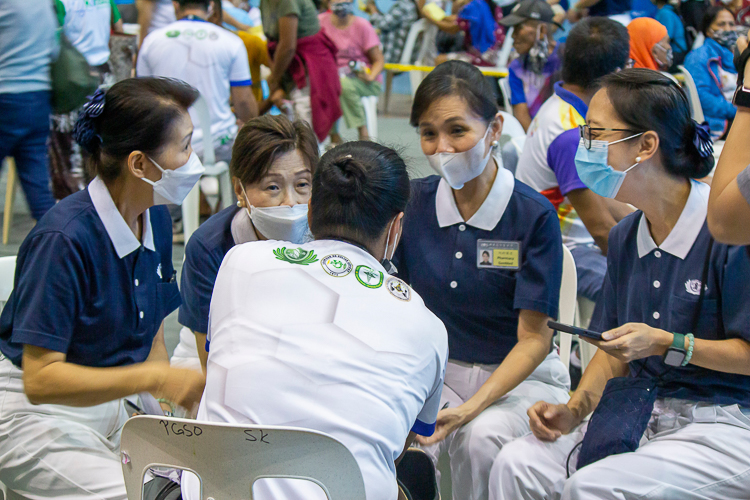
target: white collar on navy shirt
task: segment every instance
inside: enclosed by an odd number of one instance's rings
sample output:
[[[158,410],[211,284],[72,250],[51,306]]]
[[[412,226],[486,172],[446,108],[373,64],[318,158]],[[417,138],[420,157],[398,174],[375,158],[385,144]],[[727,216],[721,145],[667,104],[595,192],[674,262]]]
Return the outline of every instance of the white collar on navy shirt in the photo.
[[[87,187],[95,209],[103,224],[114,246],[119,258],[123,258],[139,248],[142,244],[136,237],[118,210],[104,182],[97,176]],[[155,251],[152,229],[148,209],[143,214],[142,222],[143,226],[143,246],[151,251]]]
[[[644,257],[657,248],[683,260],[687,256],[702,228],[707,215],[707,206],[710,188],[707,184],[692,180],[691,189],[688,199],[676,224],[660,247],[656,245],[650,233],[645,215],[642,213],[637,232],[637,246],[639,258]]]
[[[513,174],[502,166],[502,162],[495,158],[498,168],[497,174],[489,194],[478,210],[468,221],[464,221],[457,207],[452,190],[445,179],[441,179],[436,194],[436,210],[439,227],[444,227],[464,222],[470,226],[489,231],[496,227],[503,215],[513,192],[515,181]]]

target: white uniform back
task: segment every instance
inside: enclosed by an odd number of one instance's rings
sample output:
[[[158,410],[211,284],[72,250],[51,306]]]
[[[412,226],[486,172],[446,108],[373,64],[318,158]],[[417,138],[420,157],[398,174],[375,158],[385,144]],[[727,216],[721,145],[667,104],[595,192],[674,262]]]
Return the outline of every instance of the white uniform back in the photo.
[[[145,39],[138,58],[137,69],[138,76],[163,76],[183,80],[197,89],[207,101],[211,118],[211,131],[216,147],[227,137],[234,138],[237,132],[236,118],[229,107],[230,84],[250,85],[250,76],[247,52],[240,38],[229,31],[208,22],[189,20],[180,20],[150,33]],[[193,150],[202,155],[202,134],[197,115],[191,107],[190,114],[195,127],[192,139]]]
[[[326,432],[338,439],[352,452],[362,471],[368,500],[394,500],[397,495],[394,461],[401,453],[410,429],[434,425],[438,410],[448,352],[446,327],[426,308],[421,298],[398,279],[389,277],[374,257],[353,245],[326,239],[305,244],[301,253],[294,244],[276,241],[256,242],[235,246],[224,259],[215,284],[210,311],[207,383],[197,420],[304,427]],[[255,486],[256,499],[309,499],[317,496],[297,481],[267,480]],[[183,480],[183,495],[187,500],[197,498],[195,476]]]

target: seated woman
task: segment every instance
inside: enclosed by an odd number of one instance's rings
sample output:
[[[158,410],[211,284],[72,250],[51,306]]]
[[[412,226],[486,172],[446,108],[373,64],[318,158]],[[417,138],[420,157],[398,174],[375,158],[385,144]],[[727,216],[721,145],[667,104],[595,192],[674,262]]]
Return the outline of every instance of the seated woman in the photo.
[[[458,60],[467,62],[476,66],[495,66],[505,36],[504,31],[498,24],[498,20],[502,18],[502,10],[490,0],[458,0],[452,4],[453,10],[456,14],[445,18],[442,22],[448,26],[439,26],[442,31],[451,34],[463,33],[463,50],[458,52],[451,52],[438,55],[435,60],[436,65],[449,60]]]
[[[76,141],[89,152],[96,176],[86,189],[73,194],[53,207],[30,232],[19,249],[13,291],[0,317],[0,479],[11,490],[27,498],[127,499],[118,447],[120,431],[128,416],[122,398],[145,391],[191,410],[203,392],[205,379],[201,373],[168,367],[162,320],[181,303],[173,268],[171,219],[164,203],[181,204],[204,170],[190,144],[193,127],[187,110],[199,96],[197,90],[177,80],[143,78],[123,80],[105,92],[99,89],[80,114],[76,127]]]
[[[181,332],[180,341],[171,360],[172,365],[205,371],[207,354],[205,347],[211,298],[217,273],[227,252],[236,245],[252,241],[279,240],[302,244],[307,238],[307,204],[310,198],[312,176],[318,161],[318,148],[316,139],[309,125],[302,121],[290,122],[284,115],[272,116],[267,115],[249,120],[239,132],[233,148],[230,169],[238,202],[213,216],[197,229],[186,246],[181,281],[182,304],[179,310],[178,322],[185,327]]]
[[[704,45],[690,52],[685,60],[685,68],[689,71],[695,82],[704,116],[710,125],[712,136],[717,139],[725,134],[736,113],[736,108],[731,102],[736,86],[737,73],[733,61],[733,51],[738,38],[732,13],[723,4],[708,8],[703,18],[702,31],[705,37]]]
[[[360,141],[369,139],[366,123],[365,111],[361,101],[362,97],[380,95],[382,84],[382,72],[384,65],[384,58],[380,46],[380,41],[372,25],[364,19],[353,14],[354,0],[330,0],[330,11],[319,14],[321,28],[337,47],[337,62],[341,85],[341,107],[347,127],[358,130]],[[342,140],[335,126],[331,136],[333,144],[340,144]]]
[[[633,20],[627,27],[630,38],[630,57],[633,61],[633,67],[664,71],[672,67],[673,55],[666,27],[654,19],[642,17]]]
[[[268,112],[275,103],[280,102],[279,94],[286,94],[290,100],[294,118],[303,120],[311,124],[319,142],[324,141],[335,122],[342,116],[339,101],[341,89],[337,76],[336,46],[320,29],[317,9],[311,0],[261,0],[261,13],[263,29],[268,42],[268,51],[271,58],[271,74],[268,79],[270,97],[260,105],[260,115]]]
[[[555,15],[550,5],[545,0],[524,0],[510,15],[502,18],[500,24],[507,27],[513,27],[513,47],[518,56],[508,67],[508,80],[510,88],[510,101],[514,114],[526,131],[542,104],[554,93],[553,86],[561,67],[561,60],[556,50],[556,43],[553,36]]]
[[[267,241],[235,246],[227,254],[216,279],[210,313],[209,350],[206,388],[198,413],[198,420],[266,425],[287,425],[326,432],[351,450],[361,469],[367,499],[396,499],[397,493],[395,462],[417,434],[430,435],[434,430],[447,356],[447,338],[444,325],[427,308],[421,298],[400,279],[386,275],[402,229],[402,216],[411,192],[406,166],[395,151],[372,142],[348,142],[324,154],[314,174],[309,225],[316,240],[302,245],[279,241]],[[267,480],[254,486],[255,499],[297,499],[326,498],[315,484],[291,480]],[[183,478],[183,498],[196,499],[200,492],[195,475]]]
[[[489,83],[477,68],[465,62],[449,61],[431,71],[417,89],[410,122],[418,128],[422,150],[433,169],[441,175],[412,181],[413,196],[406,211],[403,239],[394,261],[400,276],[424,297],[425,304],[447,325],[450,354],[435,435],[418,440],[436,464],[440,453],[449,452],[454,498],[486,499],[492,462],[504,444],[529,432],[526,409],[541,397],[562,403],[567,402],[570,378],[556,351],[552,349],[552,332],[547,326],[547,319],[557,317],[562,270],[562,242],[558,218],[552,205],[540,194],[519,181],[494,158],[493,151],[502,131],[502,119]],[[490,265],[481,265],[483,252],[491,253]]]
[[[640,209],[623,220],[611,231],[607,273],[602,297],[603,313],[591,328],[604,334],[597,353],[583,375],[579,386],[567,404],[540,401],[528,410],[533,433],[504,447],[492,470],[490,499],[530,499],[547,498],[607,500],[645,498],[742,499],[750,488],[750,457],[745,451],[750,443],[750,288],[746,285],[750,264],[747,249],[714,243],[706,225],[709,186],[691,179],[705,177],[714,163],[708,131],[690,119],[689,103],[683,91],[669,77],[644,69],[630,69],[609,75],[591,101],[575,162],[581,179],[597,194],[631,204]],[[632,452],[609,455],[597,461],[590,450],[622,436]],[[632,390],[643,404],[623,411]],[[596,422],[602,414],[611,417],[605,430]],[[638,413],[645,418],[637,422],[624,416]],[[581,424],[583,418],[597,408],[590,422]],[[615,435],[621,429],[629,431],[631,437]]]

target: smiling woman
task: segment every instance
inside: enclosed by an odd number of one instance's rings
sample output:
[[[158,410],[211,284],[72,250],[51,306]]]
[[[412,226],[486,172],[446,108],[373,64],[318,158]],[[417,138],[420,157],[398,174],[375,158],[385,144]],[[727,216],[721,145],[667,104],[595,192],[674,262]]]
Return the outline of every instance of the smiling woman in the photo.
[[[284,116],[267,116],[250,119],[238,133],[233,148],[230,169],[238,201],[236,206],[227,207],[204,223],[192,236],[186,248],[181,280],[181,294],[183,302],[178,319],[183,328],[178,345],[172,358],[172,365],[205,370],[207,357],[206,334],[208,330],[208,315],[214,285],[219,268],[226,253],[237,244],[267,239],[289,241],[299,244],[307,239],[307,204],[310,198],[312,177],[318,162],[318,150],[316,138],[310,126],[301,121],[291,122]]]

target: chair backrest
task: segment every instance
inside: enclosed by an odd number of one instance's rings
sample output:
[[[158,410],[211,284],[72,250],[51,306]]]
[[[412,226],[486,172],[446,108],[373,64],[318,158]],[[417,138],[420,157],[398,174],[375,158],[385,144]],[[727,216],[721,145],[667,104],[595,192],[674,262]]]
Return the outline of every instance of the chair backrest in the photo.
[[[208,423],[191,420],[154,416],[138,416],[128,420],[123,428],[121,439],[121,455],[127,495],[130,500],[142,500],[143,479],[147,469],[153,466],[177,468],[190,471],[198,475],[202,483],[201,498],[232,499],[248,498],[253,499],[252,486],[256,480],[264,478],[289,478],[309,480],[319,485],[331,500],[365,500],[364,482],[358,464],[349,450],[342,444],[327,434],[310,430],[288,427],[236,425],[221,423]]]
[[[496,64],[496,68],[507,68],[508,62],[513,45],[512,35],[514,31],[514,27],[510,27],[507,31],[505,37],[502,47],[498,56],[498,59]]]
[[[211,129],[211,120],[209,108],[206,100],[203,95],[200,95],[193,105],[192,107],[197,115],[199,121],[198,125],[202,131],[202,136],[201,143],[203,147],[203,156],[202,161],[205,166],[213,166],[215,163],[215,154]]]
[[[411,64],[411,61],[418,36],[425,30],[425,19],[419,19],[413,23],[409,30],[401,55],[399,63],[402,64],[407,65]],[[417,64],[421,63],[417,60]]]
[[[503,96],[503,100],[504,108],[505,112],[512,114],[512,109],[510,91],[510,86],[508,77],[498,79],[498,85],[500,89]]]
[[[520,122],[510,113],[504,111],[500,111],[503,118],[503,128],[502,135],[505,136],[506,135],[512,138],[524,137],[526,136],[526,132]]]
[[[683,76],[684,80],[683,87],[687,94],[690,105],[692,118],[699,123],[703,123],[704,119],[704,115],[702,109],[698,92],[697,87],[692,76],[686,68],[681,64],[678,68]]]
[[[16,264],[16,256],[10,256],[6,257],[0,257],[0,311],[7,301],[13,289]]]
[[[577,296],[577,273],[573,256],[569,249],[563,244],[563,268],[560,292],[558,320],[562,323],[570,325],[574,324],[576,314]],[[570,356],[572,343],[572,335],[563,332],[559,332],[560,340],[560,357],[565,366],[569,367]]]

